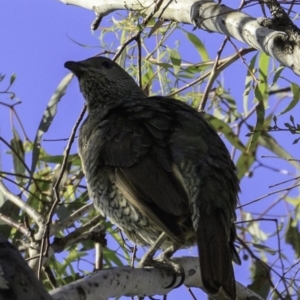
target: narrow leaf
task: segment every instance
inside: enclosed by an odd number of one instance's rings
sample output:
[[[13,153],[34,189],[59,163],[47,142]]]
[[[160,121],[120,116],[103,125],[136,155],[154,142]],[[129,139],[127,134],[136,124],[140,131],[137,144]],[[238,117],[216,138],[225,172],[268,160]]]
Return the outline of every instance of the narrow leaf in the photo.
[[[293,158],[287,151],[287,150],[280,145],[275,138],[268,133],[267,132],[263,132],[259,138],[258,144],[259,142],[259,144],[278,156],[279,157],[284,159],[285,160],[289,161],[289,163],[299,170],[300,166],[298,162],[292,159]]]
[[[270,272],[269,267],[261,262],[257,261],[256,260],[252,268],[253,278],[253,282],[247,287],[259,295],[264,299],[267,299],[271,286],[270,285]]]
[[[181,58],[179,52],[175,50],[171,50],[170,53],[170,58],[173,65],[175,76],[180,71],[181,63]]]
[[[205,118],[210,124],[213,127],[218,131],[223,133],[228,141],[235,147],[240,150],[242,151],[246,151],[246,149],[242,142],[241,142],[239,138],[232,130],[228,124],[217,118],[212,115],[206,114],[204,116]]]
[[[13,137],[10,143],[12,148],[14,151],[12,152],[14,169],[16,174],[24,175],[25,171],[24,161],[25,155],[25,153],[22,141],[19,136],[18,132],[13,127]],[[20,176],[16,176],[16,178],[18,182],[22,182],[24,178]]]
[[[289,104],[280,114],[281,115],[282,115],[291,110],[298,104],[300,97],[300,90],[299,85],[295,84],[296,83],[291,83],[291,90],[293,94],[293,96],[292,100]]]
[[[259,90],[259,86],[258,85],[255,89],[255,94],[257,101],[258,99],[258,103],[256,106],[256,114],[257,116],[255,128],[253,130],[254,133],[251,138],[249,146],[249,150],[250,152],[255,148],[262,131],[264,124],[265,109],[263,101],[263,95],[260,89]]]
[[[199,54],[202,59],[202,61],[209,61],[210,59],[205,47],[202,42],[197,36],[192,33],[188,32],[186,32],[186,36],[189,41],[194,45]]]
[[[252,149],[252,151],[251,153],[246,151],[242,152],[242,153],[238,159],[236,165],[238,172],[238,178],[241,179],[249,172],[250,168],[254,162],[255,160],[255,153],[256,149]]]
[[[59,155],[55,156],[45,156],[40,158],[40,160],[49,163],[62,164],[64,157],[63,155]],[[78,154],[72,154],[68,156],[68,160],[67,161],[72,163],[72,165],[76,166],[80,166],[81,164],[80,158],[79,158]]]
[[[263,252],[266,252],[270,254],[271,255],[276,255],[277,253],[277,251],[266,246],[262,244],[253,243],[252,245],[254,245],[252,246],[260,250],[263,250]]]
[[[291,245],[295,252],[295,256],[299,258],[300,256],[300,239],[299,226],[298,222],[290,218],[288,227],[285,238],[286,243]]]
[[[31,170],[31,177],[34,172],[39,158],[41,147],[41,143],[42,137],[48,130],[51,125],[54,118],[57,112],[57,107],[59,102],[64,95],[69,84],[73,78],[73,74],[69,73],[69,74],[65,76],[59,84],[57,88],[51,98],[49,102],[45,111],[44,112],[37,131],[34,142],[33,147],[32,159]]]
[[[16,74],[14,73],[13,73],[10,78],[10,86],[13,84],[16,78]]]
[[[276,69],[273,79],[271,86],[273,86],[278,80],[282,72],[285,68],[286,67],[281,66],[280,67]]]
[[[258,54],[254,55],[250,62],[249,66],[249,70],[248,70],[245,82],[245,89],[243,95],[243,105],[244,113],[247,114],[248,112],[248,108],[249,94],[252,88],[253,78],[251,72],[254,72],[254,69],[256,61]]]

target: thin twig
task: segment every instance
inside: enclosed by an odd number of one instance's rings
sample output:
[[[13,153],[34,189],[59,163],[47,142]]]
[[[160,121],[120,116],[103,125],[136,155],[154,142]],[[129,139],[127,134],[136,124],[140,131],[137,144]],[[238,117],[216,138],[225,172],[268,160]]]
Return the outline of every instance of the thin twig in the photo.
[[[23,224],[16,222],[11,218],[1,213],[0,214],[0,220],[1,220],[5,223],[14,228],[15,228],[21,232],[24,236],[28,237],[32,236],[31,235],[30,229],[29,231]]]
[[[49,238],[50,226],[54,211],[57,205],[59,204],[60,200],[59,191],[58,189],[61,181],[63,177],[64,172],[67,166],[68,159],[72,144],[73,144],[75,137],[75,135],[80,123],[81,122],[86,111],[86,106],[84,106],[75,124],[72,129],[71,133],[65,152],[63,161],[61,166],[61,170],[59,175],[53,187],[54,197],[55,195],[55,200],[49,212],[48,217],[43,235],[41,246],[39,263],[38,270],[38,278],[40,278],[40,274],[42,266],[43,256],[47,254],[49,246]]]
[[[217,53],[216,60],[215,58],[214,63],[211,71],[210,72],[210,76],[205,88],[202,98],[198,107],[198,111],[204,111],[208,97],[210,91],[215,80],[219,74],[220,72],[218,69],[221,53],[222,53],[226,44],[228,40],[228,38],[226,37],[223,42]]]
[[[237,238],[237,239],[245,249],[246,249],[253,259],[255,259],[267,273],[268,275],[268,280],[269,282],[279,299],[284,300],[280,293],[279,292],[276,288],[270,276],[269,271],[271,270],[280,277],[280,273],[279,275],[278,272],[269,266],[264,262],[257,256],[256,256],[247,244],[246,242],[239,238]]]
[[[196,84],[197,83],[202,81],[210,76],[211,70],[210,70],[206,72],[201,76],[197,79],[181,88],[167,95],[168,96],[170,97],[175,95],[179,93]],[[225,59],[220,60],[218,64],[218,72],[220,72],[227,68],[229,65],[236,61],[239,57],[240,56],[236,53],[230,56]],[[246,49],[241,49],[239,52],[240,55],[244,55],[253,51],[257,51],[256,50],[252,48],[248,48]],[[213,64],[213,61],[209,62],[203,63],[206,64]]]
[[[275,194],[278,193],[286,191],[289,191],[300,185],[300,184],[299,184],[289,187],[279,190],[266,194],[260,197],[255,199],[255,200],[249,202],[238,207],[236,208],[239,209],[252,204],[261,200],[267,197]]]
[[[164,0],[159,0],[155,5],[155,6],[152,12],[151,12],[143,19],[142,24],[143,28],[140,29],[137,33],[133,35],[128,37],[121,47],[119,49],[113,58],[113,61],[115,61],[121,54],[126,47],[133,41],[138,41],[138,39],[142,33],[144,29],[147,25],[148,23],[154,15],[159,9]]]

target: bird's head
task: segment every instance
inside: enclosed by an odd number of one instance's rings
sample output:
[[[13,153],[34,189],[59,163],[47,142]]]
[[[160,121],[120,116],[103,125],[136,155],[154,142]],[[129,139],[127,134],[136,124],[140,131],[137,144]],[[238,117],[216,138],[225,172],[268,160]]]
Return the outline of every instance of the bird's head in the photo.
[[[116,104],[129,99],[142,98],[146,97],[143,92],[130,75],[117,64],[108,58],[104,57],[94,57],[86,60],[76,62],[72,61],[66,62],[64,66],[76,75],[79,81],[81,91],[87,103],[88,109],[89,111],[93,110],[102,110],[111,105]]]

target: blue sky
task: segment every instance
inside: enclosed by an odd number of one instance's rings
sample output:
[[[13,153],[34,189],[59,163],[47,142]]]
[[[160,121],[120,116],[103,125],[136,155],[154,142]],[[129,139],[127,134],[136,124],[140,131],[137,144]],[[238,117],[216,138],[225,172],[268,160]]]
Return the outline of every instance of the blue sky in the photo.
[[[49,100],[60,81],[68,72],[63,66],[67,60],[81,60],[94,55],[100,52],[98,34],[91,32],[90,25],[94,17],[93,12],[77,7],[65,5],[59,1],[51,0],[41,0],[21,1],[0,1],[0,9],[1,13],[0,24],[0,73],[6,74],[7,78],[0,86],[0,90],[5,88],[11,74],[16,72],[17,78],[12,89],[22,103],[17,109],[21,119],[25,125],[26,131],[30,139],[33,140],[43,112]],[[69,87],[66,95],[60,102],[58,114],[44,139],[67,138],[77,117],[83,105],[83,100],[78,88],[78,84],[75,79]],[[269,185],[291,178],[282,174],[260,168],[253,178],[245,178],[242,182],[242,192],[241,197],[242,203],[246,203],[260,196],[270,192]],[[246,69],[242,63],[238,62],[235,67],[219,77],[223,81],[237,99],[242,99]],[[195,31],[206,45],[213,59],[223,39],[219,34],[209,35],[200,31]],[[0,135],[9,140],[11,136],[9,111],[5,106],[0,106]],[[294,137],[287,133],[283,134],[273,134],[292,153],[297,157],[297,147],[291,145]],[[50,154],[61,154],[67,142],[48,143],[44,145]],[[236,266],[236,278],[245,284],[250,275],[246,273],[249,262],[243,261],[243,268]],[[248,208],[252,212],[261,212],[275,200],[276,196],[268,198]],[[11,168],[10,156],[5,155],[6,147],[0,143],[0,158],[3,170]],[[294,172],[293,167],[279,160],[264,159],[263,163]],[[298,80],[290,70],[285,70],[283,75],[294,81]],[[274,232],[274,224],[270,222],[264,227],[271,232]],[[181,44],[179,50],[184,51],[186,42],[180,36]],[[0,94],[0,101],[7,103],[12,102]],[[176,35],[170,42],[170,47],[175,47]],[[71,39],[86,45],[91,47],[83,47],[76,44]],[[109,26],[109,17],[106,18],[102,26]],[[280,119],[281,124],[288,119],[289,115]],[[272,212],[279,215],[284,207]],[[233,53],[234,49],[230,46],[227,53]],[[195,250],[191,250],[186,254],[196,254]],[[260,149],[259,154],[270,154]],[[289,251],[289,246],[284,246],[285,251]],[[186,26],[186,30],[191,30],[192,26]],[[76,152],[76,143],[72,150]],[[240,48],[241,43],[236,43]],[[253,56],[249,55],[248,61]],[[258,16],[262,15],[258,12]]]

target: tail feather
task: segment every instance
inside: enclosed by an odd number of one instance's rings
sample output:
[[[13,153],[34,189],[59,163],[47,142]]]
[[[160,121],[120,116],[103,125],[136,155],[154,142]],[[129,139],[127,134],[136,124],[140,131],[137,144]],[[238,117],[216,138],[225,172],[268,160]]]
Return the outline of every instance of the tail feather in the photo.
[[[204,287],[210,294],[218,294],[222,288],[228,298],[229,299],[236,299],[236,288],[232,262],[233,256],[231,247],[232,241],[230,241],[230,229],[226,228],[222,221],[222,216],[217,214],[212,215],[201,215],[198,225],[196,229],[199,254],[200,260],[201,274]]]

